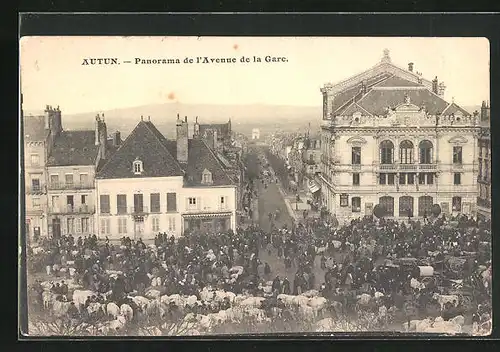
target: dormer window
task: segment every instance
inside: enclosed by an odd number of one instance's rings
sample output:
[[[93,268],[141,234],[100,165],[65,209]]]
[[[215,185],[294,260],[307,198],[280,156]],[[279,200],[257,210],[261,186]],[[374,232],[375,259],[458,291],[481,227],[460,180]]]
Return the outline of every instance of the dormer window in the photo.
[[[202,183],[205,184],[212,184],[213,182],[212,178],[212,174],[209,170],[205,169],[202,174]]]
[[[137,158],[136,159],[133,163],[133,171],[135,175],[139,175],[142,174],[143,170],[143,165],[142,161]]]

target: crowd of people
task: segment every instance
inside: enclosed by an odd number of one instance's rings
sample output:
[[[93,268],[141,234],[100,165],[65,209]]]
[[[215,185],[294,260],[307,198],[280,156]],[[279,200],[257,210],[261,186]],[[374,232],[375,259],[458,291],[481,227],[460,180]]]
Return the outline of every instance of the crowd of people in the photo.
[[[128,298],[131,292],[142,295],[153,286],[160,288],[165,295],[176,294],[199,297],[206,287],[233,293],[266,297],[266,307],[280,306],[278,295],[299,295],[304,292],[317,289],[324,298],[341,303],[346,314],[353,313],[360,307],[355,304],[360,294],[383,295],[385,299],[377,300],[374,310],[395,308],[407,319],[415,317],[429,306],[439,304],[434,297],[435,293],[449,294],[452,284],[461,284],[463,294],[457,304],[447,304],[445,310],[452,314],[487,314],[491,300],[490,224],[463,215],[448,219],[443,216],[424,222],[420,220],[405,222],[369,217],[353,220],[349,224],[341,226],[324,218],[309,219],[290,225],[272,226],[270,231],[264,231],[255,224],[222,233],[187,233],[178,239],[159,232],[150,244],[123,236],[119,244],[111,243],[107,238],[99,240],[95,235],[75,238],[71,235],[43,240],[36,248],[30,248],[28,254],[29,261],[35,263],[31,268],[35,276],[42,273],[49,277],[62,276],[97,294],[87,298],[84,305],[103,300],[129,304],[135,310],[141,309]],[[275,275],[273,265],[261,259],[261,252],[283,261],[286,269],[296,273],[291,279]],[[257,196],[256,178],[250,178],[244,196],[250,217],[252,200]],[[66,282],[52,286],[52,292],[65,299],[71,294]],[[422,266],[432,267],[434,272],[424,281],[420,270]],[[230,302],[224,301],[206,308],[215,311],[227,308]],[[43,305],[42,288],[39,281],[33,287],[38,294],[38,302]],[[452,266],[450,258],[459,258],[459,265]],[[80,314],[77,306],[69,312],[72,316]],[[270,214],[270,221],[278,220],[280,214]],[[465,307],[464,297],[469,297],[469,306]],[[271,282],[270,292],[262,289]]]

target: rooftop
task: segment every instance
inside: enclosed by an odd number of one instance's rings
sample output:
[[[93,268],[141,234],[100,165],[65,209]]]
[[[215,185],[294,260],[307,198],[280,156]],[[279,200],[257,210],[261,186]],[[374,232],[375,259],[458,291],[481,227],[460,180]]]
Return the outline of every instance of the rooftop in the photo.
[[[95,131],[91,130],[76,130],[74,131],[63,131],[55,138],[53,146],[47,162],[47,166],[61,166],[84,165],[91,165],[95,164],[99,149],[99,146],[95,146]]]
[[[45,116],[24,116],[23,121],[23,135],[25,141],[45,141],[50,131],[45,129]]]

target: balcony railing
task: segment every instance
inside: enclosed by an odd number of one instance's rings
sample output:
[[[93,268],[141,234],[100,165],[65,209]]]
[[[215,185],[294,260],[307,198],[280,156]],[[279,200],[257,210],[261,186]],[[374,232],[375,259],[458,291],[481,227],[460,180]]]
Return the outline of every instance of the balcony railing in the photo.
[[[399,166],[399,170],[404,171],[416,171],[417,169],[417,165],[415,164],[400,164]]]
[[[94,183],[89,181],[89,182],[66,183],[58,182],[54,182],[49,184],[48,187],[50,190],[65,190],[86,189],[93,189],[94,187]]]
[[[147,206],[133,206],[132,208],[131,206],[129,210],[130,214],[136,215],[145,214],[149,213],[148,208]]]
[[[49,208],[50,213],[55,214],[93,214],[95,210],[94,206],[85,204],[83,205],[75,206],[69,205],[61,207],[53,207],[53,206]]]
[[[408,172],[412,172],[410,171],[418,172],[420,171],[425,172],[435,170],[437,170],[437,164],[401,164],[396,163],[392,164],[379,164],[379,167],[378,165],[379,170],[390,171],[397,172],[395,171]]]
[[[380,164],[380,170],[389,170],[396,171],[398,169],[398,165],[396,164]]]
[[[28,194],[42,194],[46,192],[46,188],[45,185],[41,185],[36,187],[30,186],[26,186],[25,188],[25,192]]]

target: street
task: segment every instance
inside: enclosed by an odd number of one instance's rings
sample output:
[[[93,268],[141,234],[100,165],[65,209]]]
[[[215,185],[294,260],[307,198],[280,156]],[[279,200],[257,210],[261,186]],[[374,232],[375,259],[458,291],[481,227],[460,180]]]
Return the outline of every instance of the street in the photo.
[[[264,231],[269,232],[271,228],[271,223],[268,216],[270,212],[274,213],[278,208],[280,213],[279,219],[274,221],[275,227],[281,228],[285,225],[290,229],[292,225],[292,218],[289,213],[284,200],[279,190],[278,185],[274,182],[268,184],[266,189],[262,181],[258,180],[256,185],[258,190],[258,203],[259,225]],[[292,285],[296,270],[295,266],[289,269],[285,269],[284,260],[277,257],[276,251],[273,251],[269,256],[266,250],[260,250],[259,257],[261,261],[269,263],[272,270],[273,279],[277,274],[281,278],[287,277]],[[250,175],[259,175],[261,170],[258,160],[259,160],[258,153],[264,150],[249,150],[249,154],[247,160],[247,168]],[[320,256],[316,257],[314,272],[315,276],[315,288],[318,289],[323,281],[325,272],[320,267]]]

